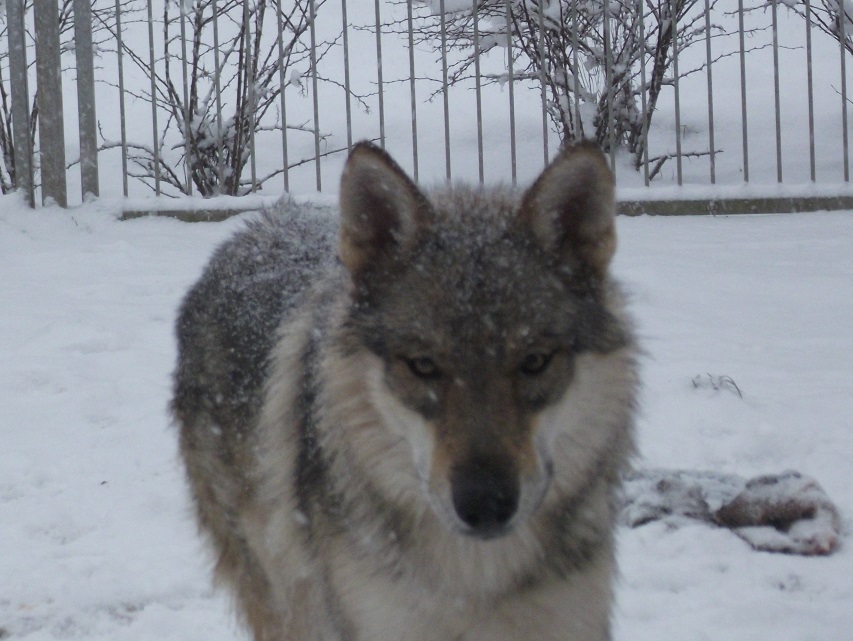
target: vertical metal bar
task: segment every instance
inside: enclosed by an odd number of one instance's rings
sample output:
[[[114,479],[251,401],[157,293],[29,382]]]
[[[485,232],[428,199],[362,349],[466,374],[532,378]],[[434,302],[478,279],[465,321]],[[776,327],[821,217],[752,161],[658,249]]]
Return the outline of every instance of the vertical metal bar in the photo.
[[[316,7],[315,0],[309,0],[309,23],[310,45],[310,59],[312,79],[313,103],[314,142],[315,158],[316,186],[317,191],[322,191],[319,118],[319,99],[317,94],[318,86],[318,79],[316,47],[317,46],[316,31]]]
[[[641,76],[641,100],[642,112],[643,164],[644,185],[648,187],[650,183],[649,156],[648,125],[649,121],[648,112],[648,88],[646,84],[646,53],[644,47],[640,54]],[[639,41],[645,44],[645,14],[641,0],[637,0],[639,23]]]
[[[607,134],[610,165],[611,171],[615,172],[615,148],[613,102],[614,102],[613,87],[613,74],[614,70],[610,32],[610,5],[609,0],[604,0],[603,5],[603,30],[605,65],[606,99],[607,115]]]
[[[772,1],[771,6],[772,34],[773,66],[774,88],[775,124],[776,146],[777,183],[781,183],[783,179],[782,162],[781,117],[780,91],[779,78],[779,56],[778,33],[778,16],[777,3]]]
[[[380,145],[384,150],[385,146],[385,117],[384,94],[383,69],[382,44],[382,37],[380,7],[380,0],[375,0],[376,45],[377,65],[377,77],[378,91],[379,113],[380,139]]]
[[[682,134],[680,104],[679,67],[678,66],[678,33],[677,29],[678,19],[677,8],[678,10],[678,0],[672,0],[670,7],[671,15],[673,80],[674,90],[675,123],[676,133],[676,163],[677,183],[680,187],[683,183],[682,148]]]
[[[121,0],[115,0],[117,63],[119,98],[120,129],[121,143],[122,183],[124,197],[129,196],[128,173],[128,162],[127,129],[125,97],[124,82],[123,47],[123,39],[121,17]]]
[[[710,175],[710,180],[711,184],[716,184],[715,143],[714,116],[714,110],[712,70],[713,66],[711,42],[710,0],[705,0],[705,33],[707,72],[708,116]]]
[[[159,136],[157,114],[157,103],[155,61],[154,30],[153,7],[153,0],[147,0],[147,12],[149,44],[149,62],[150,84],[152,116],[153,145],[152,149],[155,186],[155,193],[157,196],[161,195],[160,160],[159,153]]]
[[[347,146],[348,152],[351,151],[353,142],[350,77],[349,40],[348,34],[349,28],[347,12],[347,0],[341,0],[342,24],[343,46],[344,78],[345,104],[346,125],[347,133]],[[281,37],[279,37],[279,43],[281,43]],[[281,33],[281,28],[278,32]]]
[[[33,0],[36,39],[37,97],[39,116],[39,134],[42,187],[42,203],[53,201],[61,207],[67,207],[67,198],[62,90],[58,6],[56,0]]]
[[[445,160],[446,178],[448,181],[452,179],[451,162],[450,130],[449,95],[447,49],[447,40],[445,6],[445,0],[440,0],[439,4],[440,20],[441,52],[442,76],[442,86],[444,129]]]
[[[192,181],[192,166],[194,162],[192,150],[192,134],[191,130],[192,122],[189,101],[189,85],[188,74],[186,20],[186,3],[182,0],[178,2],[179,8],[179,19],[181,46],[181,60],[183,91],[183,110],[184,156],[185,192],[188,196],[193,194]]]
[[[536,4],[538,15],[539,38],[538,45],[540,72],[540,94],[542,115],[543,161],[544,165],[548,165],[549,157],[548,121],[546,78],[545,26],[543,0],[538,0]]]
[[[9,48],[10,86],[11,93],[14,160],[14,184],[17,189],[23,191],[29,205],[35,208],[33,146],[30,134],[29,109],[29,97],[24,19],[25,7],[25,0],[6,0],[6,7]]]
[[[73,6],[74,16],[75,54],[77,73],[77,83],[81,184],[81,194],[85,198],[88,193],[97,197],[99,193],[97,125],[94,83],[94,74],[92,32],[92,11],[91,0],[74,0]]]
[[[511,177],[513,186],[517,185],[517,161],[516,138],[515,108],[514,93],[514,66],[512,46],[512,0],[505,0],[506,22],[507,54],[508,74],[507,72],[509,101],[510,135]]]
[[[810,0],[804,0],[806,32],[807,83],[808,118],[809,130],[809,147],[810,169],[810,178],[812,182],[816,182],[816,160],[815,137],[814,107],[812,57],[812,46],[811,11]]]
[[[412,138],[413,168],[413,178],[417,182],[419,165],[418,160],[418,143],[417,110],[415,69],[414,41],[413,12],[412,2],[407,2],[407,19],[409,62],[410,107],[411,108]]]
[[[248,135],[251,189],[252,194],[257,191],[257,170],[255,137],[257,100],[255,82],[255,60],[258,53],[253,46],[253,39],[251,27],[251,17],[249,7],[250,0],[243,0],[243,15],[246,44],[246,59],[247,69],[246,73],[247,89],[247,98],[249,103],[248,126]],[[257,4],[255,10],[257,16]]]
[[[843,164],[844,182],[849,182],[850,178],[849,157],[848,120],[848,107],[847,90],[846,67],[846,46],[845,48],[847,21],[848,16],[846,8],[847,4],[839,2],[838,5],[840,13],[839,20],[839,40],[840,44],[841,70],[842,127]]]
[[[738,21],[740,68],[741,98],[742,132],[743,172],[744,182],[749,182],[749,162],[748,139],[747,101],[746,82],[745,45],[744,11],[743,0],[738,0]]]
[[[287,136],[287,116],[285,92],[287,85],[285,79],[284,48],[283,42],[284,27],[281,0],[276,0],[275,5],[277,14],[278,42],[279,83],[280,91],[279,97],[280,101],[282,141],[283,185],[285,192],[289,192],[289,160]],[[348,126],[348,135],[351,136],[351,132]],[[349,93],[347,89],[347,99],[349,102]],[[348,145],[352,139],[348,138]],[[347,0],[343,0],[344,4]]]
[[[217,133],[216,144],[218,181],[217,194],[221,193],[226,181],[225,174],[225,134],[223,125],[222,110],[221,65],[219,54],[220,49],[219,26],[219,12],[217,0],[211,0],[214,49],[214,85],[216,108],[216,117]]]
[[[580,79],[579,58],[578,7],[578,2],[571,2],[571,29],[573,68],[573,87],[575,130],[575,140],[585,137],[580,111]]]
[[[473,28],[474,52],[475,89],[477,131],[478,167],[478,173],[480,185],[484,183],[484,160],[483,137],[482,100],[482,83],[480,61],[480,45],[478,0],[473,0],[472,14]]]

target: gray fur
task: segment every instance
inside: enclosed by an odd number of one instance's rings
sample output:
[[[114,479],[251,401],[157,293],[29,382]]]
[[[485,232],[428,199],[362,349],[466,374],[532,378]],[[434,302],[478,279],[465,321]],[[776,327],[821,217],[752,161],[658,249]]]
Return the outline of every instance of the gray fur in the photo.
[[[603,641],[608,638],[614,564],[613,534],[619,478],[633,452],[632,425],[636,379],[634,342],[617,287],[605,272],[614,248],[612,179],[599,152],[586,145],[567,150],[526,193],[459,186],[423,193],[387,155],[370,145],[357,145],[342,177],[342,222],[287,201],[218,248],[201,279],[185,298],[177,325],[179,352],[173,406],[199,521],[217,553],[217,576],[230,587],[257,641],[535,640]]]

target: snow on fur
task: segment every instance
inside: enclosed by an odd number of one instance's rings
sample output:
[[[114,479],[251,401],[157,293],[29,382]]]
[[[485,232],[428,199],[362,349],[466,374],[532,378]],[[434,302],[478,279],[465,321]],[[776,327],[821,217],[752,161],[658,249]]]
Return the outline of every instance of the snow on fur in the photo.
[[[622,521],[633,528],[663,518],[675,527],[681,518],[691,518],[730,529],[757,550],[807,555],[828,555],[837,549],[841,532],[841,518],[837,508],[816,480],[794,471],[762,476],[749,480],[734,475],[702,471],[640,470],[630,475],[626,481]]]

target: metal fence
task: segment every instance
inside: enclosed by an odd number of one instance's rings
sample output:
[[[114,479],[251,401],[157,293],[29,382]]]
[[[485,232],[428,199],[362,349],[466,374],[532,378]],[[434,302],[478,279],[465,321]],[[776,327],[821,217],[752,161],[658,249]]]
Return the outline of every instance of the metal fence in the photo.
[[[6,0],[5,51],[0,51],[0,135],[3,191],[22,189],[32,203],[54,201],[63,206],[94,196],[207,196],[332,190],[347,149],[358,139],[372,139],[388,149],[416,179],[525,182],[535,175],[562,143],[583,137],[596,139],[608,153],[620,184],[638,199],[697,198],[755,210],[755,199],[812,197],[849,206],[850,189],[847,58],[852,53],[853,10],[833,0],[772,1],[642,0],[432,0],[422,3],[370,0],[65,0]]]

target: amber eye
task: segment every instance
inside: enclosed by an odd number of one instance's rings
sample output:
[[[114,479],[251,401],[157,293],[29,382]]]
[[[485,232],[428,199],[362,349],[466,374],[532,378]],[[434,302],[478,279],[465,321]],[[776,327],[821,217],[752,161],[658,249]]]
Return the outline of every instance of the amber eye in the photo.
[[[531,352],[525,356],[520,365],[520,371],[525,374],[532,376],[540,374],[546,370],[552,359],[554,353],[538,352]]]
[[[410,369],[415,376],[425,379],[433,379],[438,377],[441,373],[435,361],[429,357],[425,356],[404,359]]]

